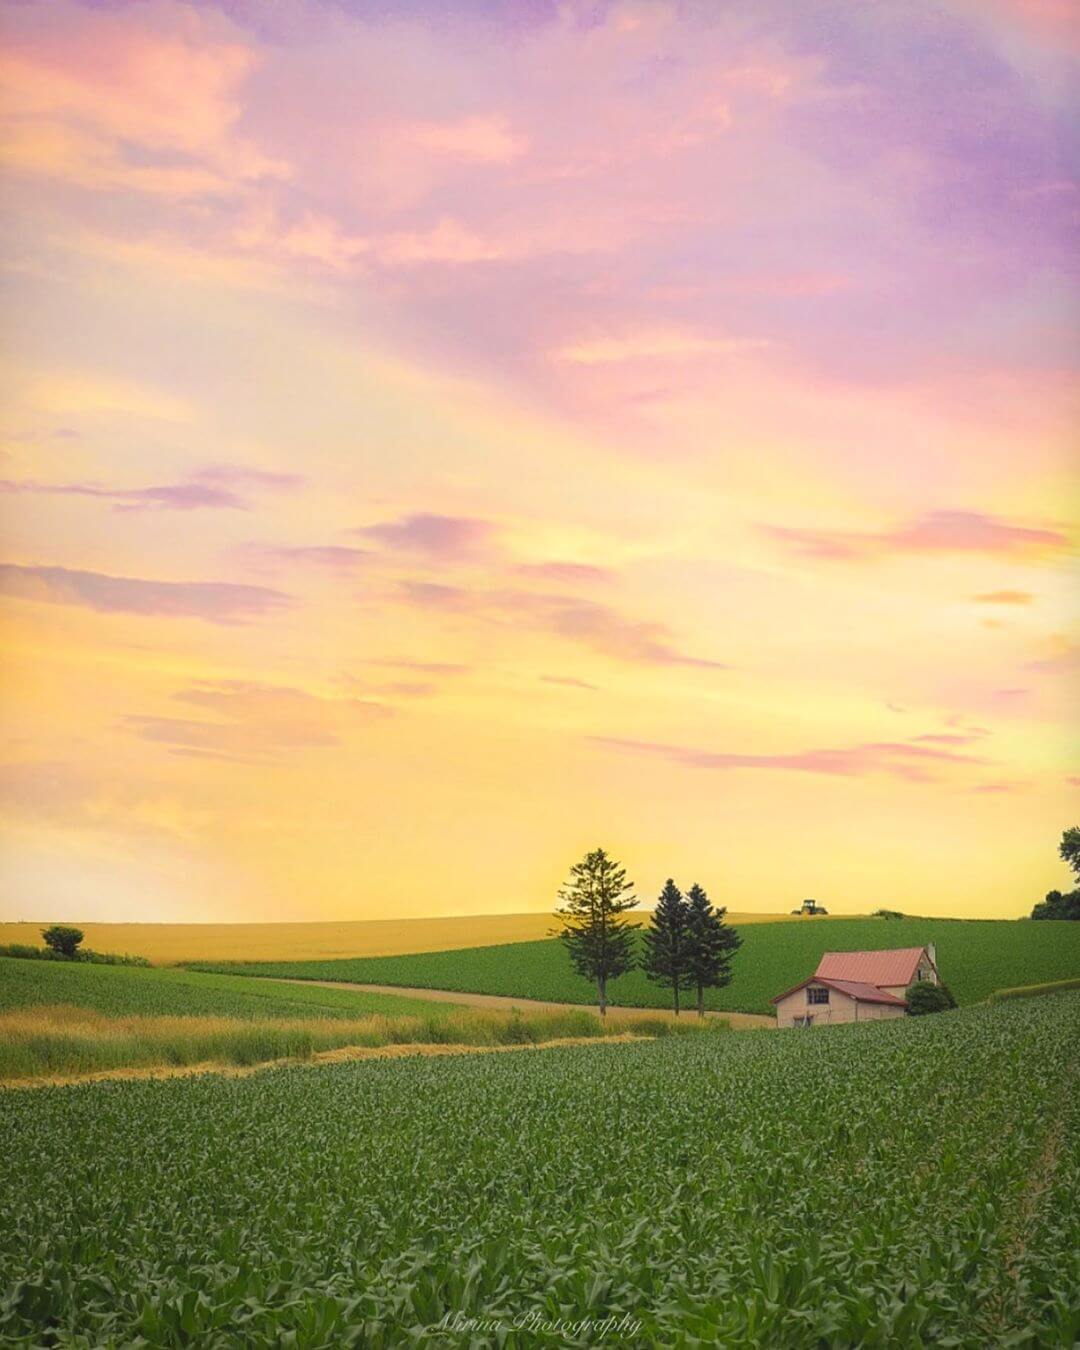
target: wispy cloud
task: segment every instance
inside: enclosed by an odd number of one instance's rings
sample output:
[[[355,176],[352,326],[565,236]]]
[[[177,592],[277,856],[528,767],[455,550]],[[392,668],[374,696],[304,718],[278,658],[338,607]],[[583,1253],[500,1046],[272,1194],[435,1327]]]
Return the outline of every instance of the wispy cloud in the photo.
[[[932,768],[946,765],[977,765],[987,762],[976,756],[904,742],[867,742],[839,748],[815,748],[786,753],[755,754],[711,751],[662,743],[610,737],[591,737],[595,743],[629,753],[663,759],[673,763],[710,770],[727,771],[741,769],[802,772],[835,776],[862,776],[878,773],[917,782],[932,780]]]
[[[728,669],[724,662],[682,651],[666,624],[630,619],[610,606],[588,599],[566,595],[540,594],[516,590],[476,590],[439,583],[406,581],[401,583],[400,592],[410,603],[423,608],[459,614],[471,614],[555,634],[620,660],[642,664],[695,667],[716,670]]]
[[[552,685],[594,692],[598,690],[598,686],[585,680],[575,677],[551,675],[541,675],[541,682]]]
[[[331,698],[294,687],[254,681],[202,681],[174,693],[175,700],[219,716],[217,721],[157,715],[127,715],[125,725],[139,737],[180,752],[249,761],[277,758],[281,752],[339,745],[351,729],[388,715],[389,711],[382,703],[356,698]]]
[[[270,614],[289,605],[291,597],[280,591],[264,587],[225,582],[165,581],[119,576],[68,568],[0,563],[0,591],[12,597],[39,602],[79,606],[102,612],[161,617],[192,617],[219,624],[241,624]]]
[[[188,511],[203,509],[246,509],[246,504],[233,490],[210,483],[194,481],[158,485],[135,489],[114,488],[92,483],[44,483],[37,480],[6,480],[0,480],[0,492],[11,495],[26,494],[83,497],[109,501],[117,511],[164,510]]]
[[[115,511],[145,511],[149,510],[190,511],[205,509],[248,510],[250,504],[238,489],[275,490],[295,489],[304,481],[300,476],[233,465],[221,464],[205,467],[182,481],[131,488],[94,482],[65,481],[52,483],[34,479],[0,479],[0,493],[11,495],[35,495],[80,497],[100,500],[110,503]]]
[[[358,528],[356,533],[374,540],[388,549],[413,553],[439,559],[450,559],[475,554],[492,543],[496,528],[491,522],[479,519],[428,513],[415,513],[396,520]]]
[[[1015,524],[993,516],[971,511],[934,511],[906,525],[876,532],[764,526],[765,533],[799,555],[831,561],[860,561],[893,555],[971,553],[1010,558],[1035,558],[1064,551],[1069,547],[1069,538],[1056,528]]]
[[[974,603],[989,605],[1012,606],[1021,606],[1030,605],[1035,599],[1034,595],[1028,591],[1010,590],[1000,590],[973,595],[971,598]]]

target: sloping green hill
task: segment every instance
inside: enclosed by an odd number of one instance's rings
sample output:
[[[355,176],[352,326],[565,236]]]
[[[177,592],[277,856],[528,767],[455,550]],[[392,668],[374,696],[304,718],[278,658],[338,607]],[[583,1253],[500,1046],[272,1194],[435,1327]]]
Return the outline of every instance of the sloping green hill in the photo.
[[[432,1004],[409,998],[299,984],[287,985],[226,974],[202,974],[183,969],[109,966],[0,957],[0,1011],[60,1004],[90,1009],[110,1016],[143,1015],[219,1016],[231,1019],[292,1018],[356,1018],[371,1014],[431,1014]]]
[[[769,1013],[769,999],[813,972],[822,952],[915,946],[934,941],[941,975],[962,1005],[982,1000],[998,988],[1080,976],[1080,924],[1066,922],[912,919],[895,920],[838,919],[823,923],[808,920],[745,926],[741,931],[743,946],[736,958],[735,977],[729,988],[709,993],[708,1008]],[[327,961],[196,967],[236,973],[433,988],[579,1003],[594,1001],[593,987],[574,974],[562,945],[554,940],[412,955]],[[611,984],[608,997],[616,1006],[669,1007],[671,993],[650,983],[638,970]]]

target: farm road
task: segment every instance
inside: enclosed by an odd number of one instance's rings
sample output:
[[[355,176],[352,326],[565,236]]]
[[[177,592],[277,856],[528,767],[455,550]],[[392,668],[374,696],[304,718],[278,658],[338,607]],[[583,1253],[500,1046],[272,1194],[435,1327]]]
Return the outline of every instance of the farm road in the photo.
[[[360,984],[340,981],[302,980],[273,976],[283,983],[315,984],[327,987],[401,996],[458,1005],[507,1011],[517,1008],[524,1012],[565,1011],[585,1008],[589,1006],[506,996],[445,990],[375,984]],[[730,1022],[733,1029],[739,1030],[775,1026],[774,1018],[765,1015],[734,1012],[710,1013],[708,1017],[722,1017]],[[623,1007],[613,1007],[609,1005],[608,1014],[613,1020],[646,1015],[672,1018],[674,1013],[662,1009]],[[697,1017],[695,1012],[683,1012],[682,1017]]]

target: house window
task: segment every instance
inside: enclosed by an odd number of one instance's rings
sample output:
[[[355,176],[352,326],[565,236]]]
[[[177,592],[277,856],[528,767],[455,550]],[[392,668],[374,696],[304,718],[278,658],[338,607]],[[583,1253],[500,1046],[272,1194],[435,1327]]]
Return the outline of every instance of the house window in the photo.
[[[829,1003],[829,989],[826,987],[816,987],[810,986],[807,991],[807,1001],[809,1005],[820,1005]]]

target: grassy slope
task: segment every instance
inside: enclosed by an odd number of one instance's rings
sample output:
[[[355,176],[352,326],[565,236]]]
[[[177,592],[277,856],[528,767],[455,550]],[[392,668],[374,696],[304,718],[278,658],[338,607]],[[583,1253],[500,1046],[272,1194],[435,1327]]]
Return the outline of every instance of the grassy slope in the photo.
[[[823,925],[812,919],[741,927],[743,946],[736,959],[735,977],[729,988],[709,993],[709,1008],[770,1013],[769,998],[811,974],[824,950],[875,949],[937,943],[940,973],[962,1005],[981,1000],[998,988],[1066,978],[1080,974],[1080,923],[1059,922],[914,919],[894,921],[838,918]],[[594,990],[573,972],[560,942],[550,940],[453,951],[355,960],[277,963],[227,967],[253,974],[436,988],[581,1003],[593,1001]],[[649,983],[638,970],[613,983],[609,991],[613,1003],[644,1007],[670,1006],[670,993]]]
[[[114,1016],[135,1014],[205,1016],[235,1019],[356,1018],[371,1014],[432,1014],[432,1003],[403,997],[256,980],[233,975],[199,974],[188,970],[101,966],[0,958],[0,1012],[59,1004],[71,1005]]]
[[[548,911],[510,914],[345,921],[209,924],[74,923],[85,932],[85,945],[93,950],[142,956],[160,965],[196,962],[333,959],[437,951],[522,942],[548,937],[553,919]],[[43,922],[0,923],[0,945],[11,943],[40,947]],[[736,916],[741,923],[782,921],[784,915],[755,914]]]

